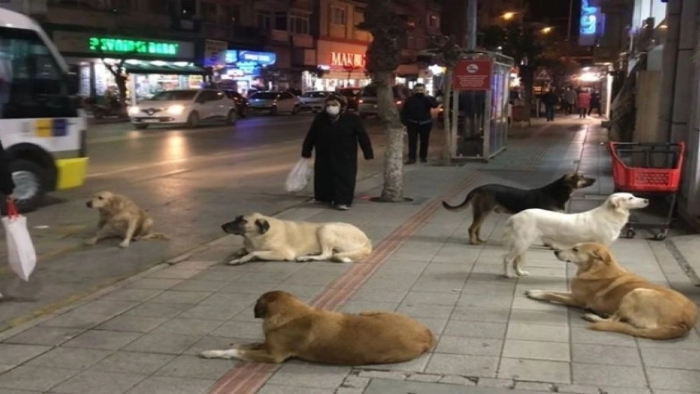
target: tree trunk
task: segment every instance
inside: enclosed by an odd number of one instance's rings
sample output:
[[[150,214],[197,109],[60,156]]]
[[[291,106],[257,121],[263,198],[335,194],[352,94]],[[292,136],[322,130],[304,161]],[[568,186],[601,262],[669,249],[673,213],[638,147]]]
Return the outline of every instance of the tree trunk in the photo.
[[[452,77],[453,71],[452,67],[447,67],[444,75],[443,102],[442,104],[444,109],[443,114],[444,122],[444,133],[445,139],[443,151],[443,159],[444,165],[448,166],[451,165],[451,154],[452,142],[451,123],[452,117],[450,116],[452,107],[450,104],[450,98],[452,94]]]
[[[126,111],[127,105],[127,78],[121,75],[115,75],[115,81],[117,85],[118,91],[121,116],[126,117],[128,112]]]
[[[392,88],[393,76],[392,72],[382,71],[377,71],[374,80],[377,84],[377,96],[378,114],[382,122],[387,139],[387,144],[385,152],[384,171],[384,184],[381,196],[381,201],[396,202],[403,201],[404,190],[403,189],[403,176],[404,128],[401,122],[395,102]]]

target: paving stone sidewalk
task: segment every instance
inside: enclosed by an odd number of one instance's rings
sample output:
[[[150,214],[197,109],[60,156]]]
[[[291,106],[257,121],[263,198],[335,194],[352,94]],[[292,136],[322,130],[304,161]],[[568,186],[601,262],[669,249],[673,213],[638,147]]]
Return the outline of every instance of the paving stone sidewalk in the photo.
[[[230,393],[291,394],[430,394],[523,392],[610,393],[700,393],[700,337],[695,330],[686,340],[655,342],[586,330],[580,312],[527,299],[523,294],[528,289],[565,290],[573,270],[555,259],[550,251],[532,249],[526,261],[531,276],[517,280],[501,278],[503,248],[499,245],[505,215],[492,215],[482,232],[489,240],[484,246],[466,245],[469,212],[455,213],[437,209],[440,196],[462,199],[467,190],[481,183],[494,182],[531,187],[544,183],[577,166],[598,173],[599,185],[576,196],[571,208],[578,211],[601,202],[595,196],[609,193],[604,150],[597,142],[604,134],[592,124],[566,120],[540,126],[532,132],[516,134],[507,151],[491,163],[448,168],[426,166],[407,174],[407,195],[416,198],[413,204],[378,204],[360,199],[351,212],[338,212],[311,205],[283,213],[282,218],[318,221],[347,221],[362,227],[374,241],[379,254],[371,259],[375,265],[352,278],[352,283],[339,283],[361,264],[307,263],[255,263],[232,267],[220,263],[241,244],[237,238],[226,237],[170,265],[163,265],[106,290],[66,310],[0,334],[0,394],[33,393],[226,394]],[[382,309],[401,311],[424,321],[440,339],[435,351],[409,363],[356,368],[321,366],[292,360],[278,368],[221,360],[197,359],[198,352],[262,339],[260,321],[253,319],[252,305],[261,293],[275,289],[287,290],[310,302],[344,286],[347,301],[336,305],[345,312]],[[625,266],[657,282],[673,286],[700,302],[700,290],[692,285],[664,243],[639,239],[618,241],[613,247]],[[250,376],[238,372],[251,370]]]

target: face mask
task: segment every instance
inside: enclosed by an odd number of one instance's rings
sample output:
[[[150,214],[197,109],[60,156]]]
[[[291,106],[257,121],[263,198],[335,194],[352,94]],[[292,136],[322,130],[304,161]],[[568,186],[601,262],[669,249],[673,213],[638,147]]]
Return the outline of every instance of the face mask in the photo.
[[[418,91],[413,94],[416,96],[421,97],[425,95],[425,93],[421,91]]]
[[[334,116],[338,115],[340,111],[340,107],[338,106],[328,106],[327,108],[326,106],[326,111],[329,115]]]

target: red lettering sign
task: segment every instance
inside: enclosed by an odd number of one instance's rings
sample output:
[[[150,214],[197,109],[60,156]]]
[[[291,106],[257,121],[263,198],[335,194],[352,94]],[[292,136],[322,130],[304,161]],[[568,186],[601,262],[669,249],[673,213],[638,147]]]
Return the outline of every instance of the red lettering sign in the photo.
[[[455,66],[453,74],[453,89],[457,91],[480,91],[491,90],[492,68],[492,61],[489,59],[479,59],[477,60],[462,60]]]
[[[366,58],[365,54],[341,53],[335,52],[331,52],[330,66],[337,69],[348,68],[355,68],[362,71],[365,67],[366,62]]]

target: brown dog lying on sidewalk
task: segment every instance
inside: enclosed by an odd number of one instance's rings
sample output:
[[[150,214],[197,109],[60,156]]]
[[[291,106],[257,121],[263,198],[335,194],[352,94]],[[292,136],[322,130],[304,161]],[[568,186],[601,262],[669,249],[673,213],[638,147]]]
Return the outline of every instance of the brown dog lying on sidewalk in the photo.
[[[435,344],[435,339],[430,329],[421,323],[404,315],[392,312],[363,312],[359,314],[350,314],[328,311],[312,307],[286,292],[280,291],[274,291],[263,294],[258,300],[254,309],[255,318],[263,318],[264,343],[237,346],[231,349],[203,351],[200,356],[207,358],[239,359],[256,362],[279,363],[293,357],[312,362],[350,366],[397,363],[409,361],[416,358],[431,349]]]
[[[692,301],[677,291],[651,283],[645,279],[629,272],[619,265],[607,247],[601,244],[591,243],[577,244],[573,249],[555,252],[556,257],[562,261],[571,262],[577,265],[578,270],[571,284],[571,292],[559,292],[532,290],[525,292],[529,298],[559,303],[569,306],[589,309],[596,313],[583,315],[584,319],[594,323],[588,327],[593,330],[618,332],[638,337],[661,340],[677,338],[685,335],[695,326],[697,318],[697,307]],[[610,316],[605,319],[598,315]]]
[[[485,242],[480,237],[480,229],[483,223],[492,211],[503,213],[516,214],[524,210],[536,208],[563,212],[574,191],[591,186],[596,182],[595,178],[587,177],[580,173],[575,172],[566,174],[555,181],[543,187],[528,190],[497,184],[489,184],[480,186],[472,190],[461,204],[453,206],[444,201],[442,203],[444,208],[451,211],[456,211],[464,209],[471,203],[473,212],[473,220],[469,230],[469,243],[475,245]]]
[[[152,232],[153,220],[137,204],[127,197],[107,191],[103,191],[94,195],[92,199],[86,203],[87,207],[98,210],[100,217],[98,222],[97,231],[94,237],[85,241],[85,245],[94,245],[101,239],[113,236],[123,237],[120,247],[125,248],[130,245],[131,240],[160,239],[165,240],[169,239],[165,234]]]

